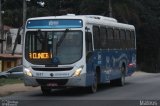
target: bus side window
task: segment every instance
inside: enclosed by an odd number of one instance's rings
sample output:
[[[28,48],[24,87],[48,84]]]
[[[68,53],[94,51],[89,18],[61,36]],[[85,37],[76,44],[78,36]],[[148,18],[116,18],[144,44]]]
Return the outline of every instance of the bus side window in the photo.
[[[125,35],[125,30],[121,29],[120,32],[120,44],[122,48],[122,49],[126,49],[126,43],[125,38],[126,40]]]
[[[112,28],[108,28],[107,31],[108,38],[107,41],[108,46],[106,46],[110,49],[111,48],[112,50],[113,46],[114,36],[113,29]]]
[[[114,29],[114,48],[119,49],[120,48],[119,37],[119,30],[118,29]]]
[[[102,49],[106,49],[107,41],[106,43],[107,37],[107,32],[105,27],[101,27],[100,30],[100,42],[101,40],[100,44],[101,42],[101,47]]]
[[[131,31],[131,36],[132,48],[135,48],[135,35],[134,31]]]
[[[129,30],[126,31],[126,36],[127,48],[131,48],[131,37],[130,39],[131,35],[131,34]]]
[[[95,26],[93,26],[93,30],[94,44],[94,48],[96,49],[100,49],[100,32],[99,27]]]
[[[92,52],[93,51],[92,40],[92,36],[91,32],[86,32],[86,52],[89,53],[87,52]]]

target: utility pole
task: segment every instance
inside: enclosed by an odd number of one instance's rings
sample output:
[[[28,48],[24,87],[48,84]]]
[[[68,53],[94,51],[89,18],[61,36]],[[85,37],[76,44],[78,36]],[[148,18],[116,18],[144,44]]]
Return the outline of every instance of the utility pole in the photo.
[[[26,1],[29,1],[27,0],[23,0],[23,26],[22,24],[23,31],[23,35],[24,33],[25,24],[26,20],[27,8],[27,6]],[[22,38],[20,36],[20,32],[21,28],[19,28],[17,34],[17,36],[15,40],[14,46],[12,51],[12,55],[16,54],[15,53],[16,48],[18,43],[18,39],[20,39],[18,37]],[[23,44],[22,43],[22,45],[23,45]]]
[[[23,0],[23,26],[22,24],[23,32],[24,35],[24,31],[26,19],[27,10],[27,6],[26,2],[30,0]],[[17,36],[15,40],[14,46],[12,51],[12,55],[16,54],[15,53],[15,52],[18,42],[19,36],[21,39],[20,34],[20,32],[21,28],[19,28],[17,34]]]
[[[2,30],[2,14],[1,9],[2,7],[1,0],[0,1],[0,37],[2,40],[2,32],[1,34]]]
[[[112,17],[112,5],[111,0],[109,0],[109,17]]]
[[[26,2],[31,0],[23,0],[23,26],[22,24],[23,32],[24,35],[25,29],[24,31],[25,27],[26,20],[27,10],[27,3]],[[18,29],[18,30],[16,39],[14,45],[12,53],[13,56],[14,54],[18,43],[18,39],[20,32],[21,28]],[[22,37],[23,37],[23,36],[22,35]],[[23,43],[22,44],[23,46]]]
[[[26,19],[27,9],[27,7],[26,0],[23,0],[23,27],[24,27]]]
[[[2,29],[2,13],[1,9],[2,7],[2,3],[1,5],[2,0],[0,0],[0,37],[1,49],[1,53],[3,53],[3,42]]]

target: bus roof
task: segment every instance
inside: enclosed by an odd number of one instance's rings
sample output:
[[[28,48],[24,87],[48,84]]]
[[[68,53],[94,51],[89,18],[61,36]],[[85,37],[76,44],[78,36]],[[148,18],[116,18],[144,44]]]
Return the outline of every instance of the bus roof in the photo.
[[[108,26],[112,27],[123,28],[133,30],[135,30],[135,27],[132,25],[121,23],[120,23],[115,19],[110,17],[106,17],[98,15],[80,15],[70,14],[66,14],[68,15],[56,16],[52,16],[40,17],[30,18],[27,20],[36,20],[51,19],[81,19],[87,23],[88,24],[97,25]]]

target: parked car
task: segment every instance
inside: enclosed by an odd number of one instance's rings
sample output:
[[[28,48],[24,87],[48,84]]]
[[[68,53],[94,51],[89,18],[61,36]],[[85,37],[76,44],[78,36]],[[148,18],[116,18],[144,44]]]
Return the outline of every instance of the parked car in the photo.
[[[23,69],[22,65],[18,66],[17,66],[10,69],[8,71],[0,72],[0,78],[18,78],[22,79],[23,77]]]

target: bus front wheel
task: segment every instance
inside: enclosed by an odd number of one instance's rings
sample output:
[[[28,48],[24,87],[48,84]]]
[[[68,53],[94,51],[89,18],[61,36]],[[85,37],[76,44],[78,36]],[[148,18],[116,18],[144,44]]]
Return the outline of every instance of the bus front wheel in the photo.
[[[44,96],[45,95],[50,95],[51,93],[51,89],[44,86],[41,86],[41,90]]]
[[[94,75],[94,76],[92,85],[89,87],[89,92],[91,93],[95,93],[97,91],[98,85],[98,77],[96,72]]]

